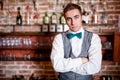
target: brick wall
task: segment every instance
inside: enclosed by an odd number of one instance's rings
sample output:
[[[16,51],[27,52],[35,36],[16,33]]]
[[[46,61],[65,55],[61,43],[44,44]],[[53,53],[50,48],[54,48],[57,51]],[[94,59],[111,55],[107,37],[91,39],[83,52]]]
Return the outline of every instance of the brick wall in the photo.
[[[40,61],[39,62],[35,61],[3,61],[1,62],[0,63],[0,80],[9,80],[11,79],[13,75],[24,75],[26,80],[28,80],[32,73],[34,73],[36,77],[40,77],[41,78],[45,77],[48,80],[54,80],[52,79],[57,78],[58,73],[54,71],[50,61],[42,61],[44,62]],[[112,76],[112,79],[115,80],[119,80],[120,78],[120,62],[104,61],[103,60],[101,71],[98,73],[94,75],[98,80],[100,76],[104,75],[108,75]]]
[[[64,4],[66,4],[70,2],[72,2],[72,0],[54,0],[54,4],[52,0],[35,0],[36,2],[36,6],[37,10],[34,9],[34,6],[32,0],[3,0],[3,5],[4,3],[3,10],[0,10],[0,24],[16,24],[16,23],[17,7],[21,7],[21,11],[23,19],[23,24],[27,24],[26,17],[28,11],[31,16],[29,16],[30,18],[30,24],[34,24],[35,23],[35,19],[32,17],[36,14],[34,13],[39,13],[40,15],[38,20],[39,24],[42,24],[43,22],[43,17],[46,11],[47,13],[48,11],[49,16],[53,15],[52,14],[52,12],[56,11],[58,18],[58,20],[60,16],[62,11],[62,8],[61,3],[62,5],[64,1]],[[118,22],[118,17],[120,14],[120,0],[101,0],[102,1],[104,2],[100,3],[100,0],[94,0],[96,1],[93,0],[96,7],[96,9],[98,16],[98,23],[100,22],[100,18],[102,15],[104,10],[103,9],[103,4],[106,4],[106,11],[108,15],[108,24],[116,24],[117,26]],[[86,2],[87,8],[84,8],[88,11],[90,11],[90,7],[89,9],[91,2],[91,0],[83,0],[84,2],[85,4]],[[25,9],[28,5],[31,9],[29,11]],[[74,0],[78,2],[74,2],[77,4],[80,4],[80,0]],[[10,16],[8,15],[9,13],[10,15]],[[56,2],[56,7],[55,5]]]
[[[13,75],[24,75],[26,79],[27,80],[28,80],[28,76],[29,78],[32,73],[35,73],[35,76],[44,77],[48,79],[49,80],[53,80],[53,78],[57,77],[58,73],[54,72],[53,67],[52,69],[51,62],[49,61],[41,61],[37,62],[33,61],[1,61],[0,64],[0,80],[9,80],[12,76]],[[26,24],[26,9],[25,9],[27,5],[31,5],[29,6],[32,7],[32,12],[30,12],[32,17],[30,17],[31,21],[31,24],[34,24],[34,19],[32,18],[36,12],[33,8],[33,5],[32,0],[3,0],[4,5],[3,10],[0,10],[0,24],[16,24],[17,7],[21,7],[21,10],[23,18],[23,24]],[[97,77],[101,76],[102,75],[112,75],[113,79],[114,80],[119,80],[120,78],[120,62],[104,61],[103,60],[102,68],[100,72],[95,75]],[[120,14],[120,0],[104,0],[107,4],[108,22],[110,24],[112,23],[117,25],[118,23],[118,17]],[[53,11],[54,13],[54,9],[52,5],[55,5],[52,3],[48,1],[52,1],[53,0],[35,0],[37,1],[36,6],[40,15],[39,20],[39,24],[42,24],[43,20],[43,19],[44,14],[47,10],[49,14],[50,17]],[[56,9],[58,17],[59,17],[61,12],[62,12],[60,5],[57,5]],[[98,12],[99,16],[104,12],[98,8]],[[8,12],[8,8],[10,12],[12,17],[10,17],[10,21],[9,22]],[[71,2],[71,0],[64,0],[65,3],[67,3]],[[95,0],[95,4],[98,5],[99,1],[100,0]],[[84,2],[90,3],[91,0],[84,0]],[[58,1],[59,0],[55,0],[53,1]],[[15,1],[17,2],[12,2]]]

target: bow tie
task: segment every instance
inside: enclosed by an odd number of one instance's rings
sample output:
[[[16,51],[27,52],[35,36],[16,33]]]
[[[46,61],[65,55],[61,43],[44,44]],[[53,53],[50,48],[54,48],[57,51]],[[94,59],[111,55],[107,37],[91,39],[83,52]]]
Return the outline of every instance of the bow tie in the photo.
[[[68,34],[68,38],[71,39],[76,36],[77,37],[80,39],[82,36],[82,32],[78,33],[75,34],[71,33]]]

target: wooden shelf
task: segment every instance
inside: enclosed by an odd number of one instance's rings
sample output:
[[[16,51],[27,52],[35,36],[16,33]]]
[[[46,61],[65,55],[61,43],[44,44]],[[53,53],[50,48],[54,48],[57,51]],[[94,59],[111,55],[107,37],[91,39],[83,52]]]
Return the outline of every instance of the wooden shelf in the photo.
[[[5,48],[0,48],[0,50],[51,50],[51,47],[49,46],[43,46],[36,48],[37,47],[33,48],[35,47],[27,48],[23,47],[13,48],[3,47]]]
[[[24,57],[18,57],[14,59],[4,59],[0,61],[51,61],[50,60],[50,58],[49,57],[39,58],[35,58],[27,59],[25,60]]]
[[[114,50],[111,48],[102,48],[102,50]]]
[[[12,26],[10,27],[14,26],[12,27],[19,26],[38,26],[45,25],[45,24],[33,25],[24,24],[22,25],[10,24],[0,24],[0,26]],[[85,24],[83,23],[84,26],[88,26],[86,25],[91,26],[99,26],[97,25],[106,26],[116,25],[114,24]],[[53,25],[51,24],[46,24],[49,25]],[[63,25],[67,25],[65,24],[60,24]],[[54,25],[56,25],[55,23]]]
[[[106,36],[109,35],[114,35],[114,32],[103,32],[101,33],[102,32],[96,34],[103,36],[102,35]]]
[[[23,36],[23,40],[25,38],[29,38],[35,42],[39,41],[39,40],[43,41],[42,44],[44,45],[39,45],[37,48],[36,46],[28,47],[22,47],[24,46],[16,47],[9,47],[11,48],[6,47],[2,47],[0,48],[1,52],[5,52],[3,51],[7,52],[12,50],[13,52],[14,53],[18,56],[17,51],[22,55],[25,53],[23,52],[23,54],[20,52],[18,51],[31,51],[32,51],[31,54],[33,51],[33,55],[34,55],[39,52],[43,52],[39,54],[42,54],[44,57],[37,59],[39,58],[31,58],[31,60],[37,61],[41,60],[44,61],[49,60],[49,56],[52,46],[51,44],[53,39],[56,34],[61,33],[59,32],[41,32],[43,31],[37,32],[15,32],[15,29],[16,25],[0,25],[1,26],[8,26],[13,27],[13,31],[11,32],[0,32],[0,36],[3,37],[8,38],[6,37],[14,38],[15,35],[18,39],[20,37],[22,38]],[[105,41],[111,42],[112,46],[112,48],[102,48],[102,50],[105,54],[106,55],[105,58],[106,60],[109,59],[108,62],[109,60],[114,59],[111,61],[120,61],[120,58],[118,57],[119,53],[119,40],[120,40],[118,36],[115,36],[117,35],[113,32],[95,32],[103,39],[103,43],[105,38],[107,40]],[[113,24],[82,24],[85,26],[100,26],[98,25],[102,26],[100,25],[107,26],[113,26]],[[23,58],[19,58],[19,57],[15,60],[18,61],[23,61],[21,60],[25,61],[24,60]],[[26,26],[24,27],[28,26],[29,29],[29,26],[34,26],[36,25],[23,25],[21,26]],[[37,25],[39,29],[39,26],[41,26],[41,25]],[[111,57],[110,59],[108,57],[110,56]],[[14,52],[13,50],[15,50],[15,52]],[[111,55],[112,55],[113,55],[112,58]],[[17,27],[19,28],[18,25]],[[47,43],[48,45],[45,44]],[[44,52],[47,51],[49,52]],[[115,42],[114,40],[115,38]],[[34,43],[32,44],[34,45]],[[27,61],[29,61],[28,59]],[[115,43],[116,42],[118,43]]]
[[[5,33],[1,33],[0,31],[0,36],[44,36],[42,35],[49,36],[53,36],[59,33],[55,32],[17,32]]]

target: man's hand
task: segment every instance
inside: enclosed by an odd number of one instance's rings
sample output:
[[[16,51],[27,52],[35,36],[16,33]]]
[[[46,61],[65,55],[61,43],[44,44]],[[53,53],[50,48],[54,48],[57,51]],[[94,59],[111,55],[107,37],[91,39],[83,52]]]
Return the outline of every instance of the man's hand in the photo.
[[[84,63],[88,62],[88,58],[80,58],[82,59],[82,63]]]

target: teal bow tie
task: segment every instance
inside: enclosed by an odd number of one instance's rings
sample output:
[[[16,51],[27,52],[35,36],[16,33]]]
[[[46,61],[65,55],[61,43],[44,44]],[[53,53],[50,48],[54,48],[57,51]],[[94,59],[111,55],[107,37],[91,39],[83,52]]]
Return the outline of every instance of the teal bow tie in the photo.
[[[77,37],[80,39],[82,36],[82,32],[78,33],[75,34],[71,33],[68,34],[68,38],[71,39],[76,36]]]

